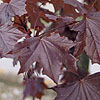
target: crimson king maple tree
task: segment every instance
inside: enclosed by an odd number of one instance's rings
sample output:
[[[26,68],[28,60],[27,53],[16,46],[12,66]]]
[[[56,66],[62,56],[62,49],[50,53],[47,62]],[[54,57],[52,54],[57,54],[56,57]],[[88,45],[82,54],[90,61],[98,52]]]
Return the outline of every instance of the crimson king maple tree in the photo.
[[[48,87],[44,84],[44,80],[38,76],[43,68],[43,73],[52,79],[56,84],[56,86],[51,88],[58,94],[55,100],[100,100],[100,72],[90,75],[89,75],[88,71],[83,70],[78,63],[81,61],[82,54],[85,53],[85,55],[91,59],[92,63],[96,63],[100,64],[100,6],[100,0],[84,0],[84,3],[81,3],[76,0],[3,0],[3,2],[0,6],[0,58],[5,57],[13,59],[13,63],[15,66],[19,60],[20,66],[19,74],[22,73],[24,74],[25,87],[23,99],[24,99],[28,96],[32,96],[34,100],[36,97],[41,99],[43,94],[43,90]],[[48,2],[54,6],[55,12],[52,12],[47,9],[42,7],[46,5]],[[63,75],[62,79],[58,80],[60,75]],[[17,40],[24,38],[24,40],[20,42]],[[32,27],[28,27],[28,23],[30,23]],[[31,31],[33,28],[34,32]],[[60,82],[62,84],[59,84],[59,80]],[[50,25],[47,23],[51,23]]]

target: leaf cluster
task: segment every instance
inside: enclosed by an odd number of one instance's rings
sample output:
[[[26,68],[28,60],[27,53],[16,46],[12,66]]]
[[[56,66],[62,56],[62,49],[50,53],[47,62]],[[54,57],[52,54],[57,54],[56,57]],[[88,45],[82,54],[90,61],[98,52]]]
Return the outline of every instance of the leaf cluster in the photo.
[[[42,74],[46,75],[50,78],[56,83],[56,87],[50,88],[57,92],[57,96],[55,100],[100,100],[100,74],[99,72],[92,75],[88,75],[90,74],[81,69],[77,62],[80,61],[80,58],[83,52],[86,52],[86,55],[91,59],[92,63],[96,63],[100,64],[100,0],[84,0],[84,3],[81,3],[76,0],[3,0],[3,2],[0,6],[0,58],[5,57],[13,59],[13,63],[15,66],[19,60],[20,64],[20,69],[18,73],[23,73],[24,75],[25,87],[23,99],[28,96],[32,96],[34,100],[35,97],[42,99],[41,98],[43,94],[43,90],[48,87],[44,83],[43,78],[40,78],[41,70],[43,68]],[[54,8],[55,12],[52,12],[48,9],[44,8],[47,3],[52,4]],[[60,80],[60,75],[63,76]],[[29,24],[30,22],[30,28]]]

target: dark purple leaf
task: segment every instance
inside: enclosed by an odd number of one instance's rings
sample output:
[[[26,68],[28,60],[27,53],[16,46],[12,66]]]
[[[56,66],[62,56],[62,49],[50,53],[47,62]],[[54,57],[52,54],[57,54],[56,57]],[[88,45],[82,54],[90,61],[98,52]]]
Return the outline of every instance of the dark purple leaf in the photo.
[[[17,16],[21,16],[27,13],[25,9],[26,4],[25,6],[25,4],[26,0],[12,0],[8,3],[2,3],[0,6],[0,24],[3,24],[10,20],[11,20],[12,16],[19,15]]]
[[[57,34],[52,34],[52,35],[48,37],[44,37],[41,39],[38,37],[31,38],[27,39],[23,42],[19,43],[16,45],[14,50],[13,51],[15,55],[16,59],[18,59],[19,60],[21,65],[21,69],[20,69],[19,73],[22,73],[28,70],[32,64],[33,62],[37,61],[41,64],[39,65],[44,68],[44,71],[42,71],[56,82],[58,81],[58,78],[61,72],[62,65],[64,64],[68,67],[71,67],[68,69],[72,68],[71,69],[75,70],[75,67],[71,68],[72,66],[68,63],[73,64],[75,60],[75,58],[74,58],[70,55],[68,55],[68,49],[74,46],[76,44],[72,42],[73,41],[66,39],[68,38],[62,37],[61,37]],[[74,64],[73,66],[75,66]]]
[[[76,0],[64,0],[64,3],[67,4],[71,5],[76,8],[78,9],[81,14],[87,13],[86,8],[85,10],[84,5]]]
[[[75,20],[71,17],[65,16],[67,17],[65,17],[53,15],[47,14],[45,14],[46,16],[47,17],[51,20],[56,21],[60,20],[66,23],[67,24],[69,24],[73,22]]]
[[[100,98],[100,73],[96,73],[92,75],[90,75],[82,79],[78,80],[77,79],[76,77],[76,81],[72,82],[68,84],[68,83],[63,84],[56,87],[54,87],[54,89],[57,93],[57,98],[56,96],[55,100],[99,100]],[[75,77],[77,76],[72,76]]]
[[[44,82],[43,78],[30,78],[32,79],[27,79],[25,83],[25,87],[24,94],[23,98],[25,99],[26,97],[31,96],[33,97],[33,100],[35,99],[35,97],[39,98],[40,100],[43,94],[43,90],[48,87],[44,84]]]
[[[83,20],[78,23],[79,24],[74,25],[72,29],[76,31],[82,32],[81,33],[81,37],[83,37],[82,41],[81,44],[83,41],[85,36],[86,40],[86,44],[85,51],[86,51],[88,56],[89,56],[93,63],[99,63],[100,65],[100,59],[99,61],[100,57],[100,50],[99,48],[100,44],[100,40],[99,36],[100,38],[100,32],[99,34],[100,30],[100,12],[95,12],[95,10],[93,9],[89,12],[88,13]],[[78,48],[80,46],[79,44]],[[76,40],[79,41],[81,40]],[[83,33],[83,36],[82,35]],[[83,48],[84,50],[84,47]]]
[[[95,12],[91,14],[94,14],[92,15],[87,17],[86,24],[86,31],[87,35],[86,42],[86,46],[85,50],[86,50],[88,56],[89,56],[93,63],[99,63],[100,65],[100,59],[99,61],[100,57],[100,47],[99,49],[100,45],[100,37],[99,39],[100,35],[100,19],[99,15],[100,17],[100,12]]]
[[[46,16],[47,17],[51,20],[58,21],[56,20],[60,17],[59,16],[47,14],[45,14]]]
[[[8,56],[6,54],[14,48],[15,44],[17,44],[17,41],[26,35],[24,34],[20,31],[12,26],[6,25],[3,26],[1,26],[0,29],[0,51],[1,57],[6,56]]]

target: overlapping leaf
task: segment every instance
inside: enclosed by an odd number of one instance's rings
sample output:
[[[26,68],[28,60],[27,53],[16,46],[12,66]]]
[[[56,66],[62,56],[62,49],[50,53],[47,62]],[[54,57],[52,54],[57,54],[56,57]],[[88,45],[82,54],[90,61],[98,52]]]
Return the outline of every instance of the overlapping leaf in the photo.
[[[48,87],[44,84],[43,78],[30,78],[32,79],[27,79],[25,83],[25,87],[24,94],[23,98],[25,98],[29,96],[32,96],[33,98],[33,100],[35,99],[35,97],[39,98],[40,100],[43,94],[43,90]]]
[[[99,100],[100,98],[100,73],[96,73],[92,75],[90,75],[84,78],[79,80],[79,79],[76,75],[72,75],[73,79],[77,79],[75,80],[77,81],[73,80],[75,81],[68,84],[69,83],[67,83],[60,85],[56,87],[54,87],[54,89],[57,93],[57,98],[56,96],[55,100]]]
[[[100,32],[99,34],[100,30],[100,12],[95,12],[95,11],[93,8],[86,16],[86,18],[81,21],[72,28],[76,31],[80,31],[83,35],[83,38],[85,35],[86,39],[86,46],[85,50],[86,50],[88,56],[89,56],[93,63],[100,63],[100,59],[99,61],[100,57],[100,47],[99,49],[100,43],[100,37],[99,39],[100,35]]]
[[[31,66],[33,62],[37,61],[41,64],[39,65],[44,68],[44,73],[54,80],[56,83],[58,80],[58,78],[61,72],[61,68],[63,63],[68,67],[72,66],[71,67],[71,69],[75,70],[75,67],[72,67],[76,65],[68,65],[71,61],[72,63],[73,64],[75,58],[74,58],[70,55],[68,55],[68,49],[74,46],[75,44],[71,41],[64,37],[61,37],[57,34],[53,34],[49,37],[44,37],[41,39],[38,37],[31,38],[27,39],[23,42],[22,43],[18,43],[15,47],[15,49],[13,51],[15,55],[16,59],[18,59],[20,61],[21,67],[20,72],[18,73],[22,73],[26,71],[30,68],[30,64]],[[65,51],[66,49],[66,53]]]
[[[67,84],[80,80],[80,78],[77,73],[74,73],[69,71],[65,71],[64,74],[63,78],[60,80],[64,82],[63,83]]]
[[[84,33],[79,32],[77,36],[75,41],[77,42],[76,46],[75,47],[73,55],[77,58],[79,58],[84,49],[84,48],[86,44],[85,45],[86,35],[83,35]]]
[[[12,26],[10,26],[6,24],[6,25],[0,27],[0,57],[7,56],[5,54],[7,53],[14,48],[14,45],[18,43],[16,42],[23,37],[25,36],[22,32]]]
[[[75,21],[73,18],[74,17],[70,17],[66,16],[67,17],[58,16],[54,15],[46,14],[47,17],[54,22],[56,22],[56,25],[57,29],[55,30],[58,30],[61,36],[65,36],[68,37],[69,40],[75,41],[76,39],[76,37],[78,33],[77,31],[74,31],[69,28],[69,25],[73,24]]]
[[[94,6],[93,7],[98,11],[100,11],[100,1],[98,0],[83,0],[88,3],[88,7]]]
[[[77,8],[81,14],[87,13],[87,12],[82,3],[81,3],[76,0],[64,0],[64,3],[67,4],[72,5],[72,6]]]
[[[63,17],[54,15],[46,14],[45,13],[46,17],[47,17],[51,20],[53,21],[62,20],[62,22],[66,22],[64,23],[69,24],[73,22],[74,21],[73,17],[67,17],[69,16]]]
[[[12,0],[8,3],[2,3],[0,6],[0,23],[3,24],[12,19],[11,18],[11,17],[16,15],[21,16],[27,13],[25,8],[26,6],[25,2],[27,1],[25,0]]]
[[[28,15],[28,18],[30,22],[32,27],[35,28],[36,26],[40,26],[40,27],[44,28],[44,26],[43,23],[42,24],[40,19],[42,18],[43,20],[48,21],[47,18],[45,17],[45,13],[52,13],[52,12],[50,12],[49,10],[45,9],[44,8],[41,8],[41,6],[38,5],[39,3],[41,3],[41,5],[43,4],[44,6],[46,2],[48,2],[48,0],[31,0],[29,1],[29,0],[27,0],[27,2],[26,3],[27,5],[26,5],[27,15]],[[35,26],[35,27],[34,26]]]
[[[76,13],[75,8],[72,6],[68,4],[65,4],[64,0],[59,0],[61,1],[57,0],[51,0],[50,3],[52,3],[55,9],[55,13],[56,12],[61,10],[61,15],[66,15],[71,16],[75,18],[80,14]],[[68,1],[69,1],[70,0],[68,0]],[[72,1],[72,3],[73,3],[73,2]]]
[[[40,20],[41,18],[46,21],[48,22],[51,21],[47,19],[45,15],[46,14],[51,14],[53,13],[49,11],[49,10],[41,8],[42,7],[37,4],[41,3],[41,5],[44,5],[49,2],[49,3],[53,4],[54,8],[55,8],[55,12],[59,11],[61,14],[61,15],[65,15],[72,16],[75,18],[79,15],[75,10],[75,7],[72,6],[68,4],[68,5],[63,2],[65,1],[61,0],[60,1],[58,0],[50,0],[52,1],[46,0],[31,0],[29,1],[27,0],[27,4],[26,9],[28,13],[27,13],[29,18],[30,24],[31,22],[32,27],[37,26],[42,26],[40,27],[44,28],[44,26],[41,22]],[[62,10],[62,11],[59,10],[63,9]],[[63,13],[64,12],[66,13]]]
[[[87,27],[86,30],[87,34],[86,43],[86,48],[85,49],[89,57],[92,59],[93,63],[99,63],[100,65],[100,59],[99,61],[100,57],[100,47],[99,49],[100,45],[100,37],[99,39],[100,35],[100,18],[98,18],[99,16],[98,17],[94,15],[95,16],[91,16],[91,17],[87,19],[86,26]],[[98,13],[99,14],[100,16],[100,13]],[[97,14],[96,12],[95,14]]]
[[[20,17],[19,16],[15,16],[14,18],[14,22],[13,20],[14,24],[13,25],[18,28],[18,29],[24,33],[26,33],[28,30],[27,22],[26,15],[24,15]]]

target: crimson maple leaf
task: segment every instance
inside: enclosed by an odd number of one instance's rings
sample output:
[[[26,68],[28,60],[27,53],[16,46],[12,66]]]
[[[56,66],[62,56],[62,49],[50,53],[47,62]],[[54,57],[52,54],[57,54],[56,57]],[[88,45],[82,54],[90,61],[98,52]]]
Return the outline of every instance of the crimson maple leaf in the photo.
[[[56,96],[55,100],[99,100],[100,98],[100,72],[96,73],[92,75],[90,75],[82,79],[78,79],[80,78],[76,75],[74,74],[71,75],[72,79],[71,81],[71,77],[69,80],[69,84],[68,82],[61,85],[59,85],[53,88],[57,93],[57,98]],[[69,79],[66,79],[66,81],[67,80]],[[68,77],[67,77],[68,78],[70,77]]]
[[[22,73],[28,70],[33,63],[33,62],[37,61],[41,64],[39,65],[44,68],[44,71],[43,72],[51,78],[57,83],[58,81],[59,76],[61,72],[62,64],[64,64],[68,67],[69,65],[69,69],[75,69],[75,67],[73,67],[73,66],[75,59],[74,57],[68,54],[68,49],[74,46],[76,44],[74,43],[70,40],[68,40],[68,39],[64,37],[60,37],[59,34],[52,34],[51,36],[47,37],[40,38],[38,37],[34,37],[27,39],[23,42],[17,44],[14,49],[13,52],[15,55],[15,62],[18,59],[19,60],[21,65],[21,69],[20,69],[19,73]]]
[[[15,15],[21,16],[27,13],[25,8],[26,4],[25,5],[26,0],[12,0],[8,3],[2,3],[0,6],[0,23],[3,24],[10,20],[11,20],[12,16],[16,16]]]

